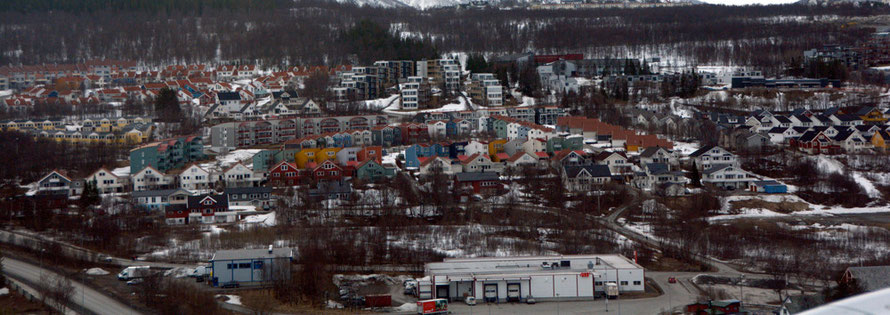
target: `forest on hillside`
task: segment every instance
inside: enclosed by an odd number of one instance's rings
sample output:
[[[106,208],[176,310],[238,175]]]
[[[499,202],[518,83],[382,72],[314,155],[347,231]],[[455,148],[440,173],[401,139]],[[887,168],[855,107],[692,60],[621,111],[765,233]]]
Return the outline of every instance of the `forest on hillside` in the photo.
[[[422,11],[407,8],[395,9],[364,7],[319,0],[273,1],[223,0],[152,1],[144,0],[115,1],[13,0],[0,3],[0,65],[67,63],[106,58],[136,60],[149,64],[206,62],[217,63],[257,62],[265,66],[287,65],[356,64],[392,57],[415,46],[425,51],[482,53],[488,56],[529,51],[541,53],[581,52],[591,57],[656,57],[696,64],[726,64],[759,66],[769,72],[781,71],[782,65],[806,49],[830,43],[851,44],[866,38],[872,29],[857,26],[855,19],[888,13],[887,7],[861,8],[850,6],[813,7],[800,5],[731,7],[710,5],[628,9],[528,10],[467,9],[446,8]],[[411,43],[383,40],[387,46],[367,48],[358,40],[364,38],[348,32],[362,21],[368,21]]]

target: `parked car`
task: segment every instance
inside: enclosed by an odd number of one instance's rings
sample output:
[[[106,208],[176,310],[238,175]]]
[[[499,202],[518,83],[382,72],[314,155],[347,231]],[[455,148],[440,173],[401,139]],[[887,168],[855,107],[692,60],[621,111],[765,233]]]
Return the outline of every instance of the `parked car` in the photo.
[[[240,286],[241,285],[237,282],[228,282],[221,285],[222,288],[239,288]]]
[[[476,305],[476,301],[475,297],[471,296],[467,296],[465,299],[466,304],[472,306],[472,305]]]
[[[101,262],[104,262],[109,263],[113,261],[113,257],[104,254],[100,254],[98,257]]]
[[[141,278],[135,278],[137,279],[133,279],[126,282],[127,285],[137,285],[143,283],[144,280]]]
[[[677,281],[675,277],[669,277],[668,282],[671,283],[676,283]]]

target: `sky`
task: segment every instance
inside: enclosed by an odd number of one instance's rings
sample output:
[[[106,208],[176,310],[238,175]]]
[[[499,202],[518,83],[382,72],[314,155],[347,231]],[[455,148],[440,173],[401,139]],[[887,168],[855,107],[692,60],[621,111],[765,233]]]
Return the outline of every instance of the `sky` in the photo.
[[[700,0],[700,1],[711,4],[736,5],[764,4],[783,4],[797,2],[797,0]]]

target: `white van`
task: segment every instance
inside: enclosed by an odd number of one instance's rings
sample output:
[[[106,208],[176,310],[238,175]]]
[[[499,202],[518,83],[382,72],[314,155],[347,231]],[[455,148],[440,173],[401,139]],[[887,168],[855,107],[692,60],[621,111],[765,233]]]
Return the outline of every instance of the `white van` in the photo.
[[[147,276],[150,272],[150,266],[130,266],[123,269],[117,276],[119,280],[126,281]]]

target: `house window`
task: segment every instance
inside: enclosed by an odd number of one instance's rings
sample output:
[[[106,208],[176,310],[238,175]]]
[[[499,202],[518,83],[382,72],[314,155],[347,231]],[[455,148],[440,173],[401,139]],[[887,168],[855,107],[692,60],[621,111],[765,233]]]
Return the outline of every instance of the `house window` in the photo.
[[[240,263],[238,267],[240,269],[250,269],[251,267],[251,263]]]
[[[620,285],[624,286],[628,285],[628,282],[626,281],[620,281]]]
[[[262,269],[263,267],[263,261],[255,261],[253,265],[253,269]]]
[[[633,284],[636,285],[641,285],[641,281],[633,281]]]
[[[603,282],[601,281],[595,281],[595,286],[602,286],[603,284]]]

